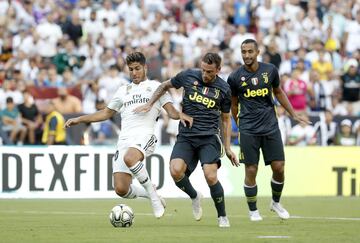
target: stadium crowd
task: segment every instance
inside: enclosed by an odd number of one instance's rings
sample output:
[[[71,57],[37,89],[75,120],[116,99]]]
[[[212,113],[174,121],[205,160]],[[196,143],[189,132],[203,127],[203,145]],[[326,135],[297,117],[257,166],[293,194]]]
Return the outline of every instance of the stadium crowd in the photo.
[[[272,63],[279,69],[282,87],[296,111],[308,117],[314,124],[305,126],[293,123],[279,105],[279,122],[284,144],[296,146],[317,145],[360,145],[360,0],[352,0],[161,0],[0,0],[0,142],[4,144],[52,144],[44,134],[49,134],[53,116],[57,118],[57,124],[63,124],[64,119],[80,113],[88,114],[104,107],[119,86],[130,82],[124,59],[126,55],[136,50],[144,52],[148,60],[148,78],[165,81],[184,69],[198,65],[200,57],[209,50],[218,53],[224,58],[220,76],[226,80],[231,71],[242,64],[240,45],[243,40],[250,38],[256,39],[261,50],[260,61]],[[71,139],[73,131],[68,131],[67,138],[60,125],[55,131],[69,144],[90,143],[104,144],[112,142],[119,128],[118,119],[94,124],[83,130],[82,140]],[[167,133],[172,144],[177,134],[177,123],[169,119],[164,115],[159,123],[158,134]],[[180,108],[182,95],[181,90],[171,90],[175,105]],[[234,144],[237,136],[236,126],[234,121]]]

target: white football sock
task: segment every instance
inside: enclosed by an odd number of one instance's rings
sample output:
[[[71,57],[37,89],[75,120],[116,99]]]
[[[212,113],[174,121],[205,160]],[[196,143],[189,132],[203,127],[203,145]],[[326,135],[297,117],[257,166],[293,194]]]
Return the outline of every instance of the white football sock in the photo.
[[[130,170],[144,188],[147,192],[150,197],[155,194],[156,196],[156,192],[153,186],[147,171],[143,163],[141,162],[137,162],[135,165],[129,168]]]
[[[123,196],[123,198],[133,199],[139,197],[149,198],[149,196],[145,189],[142,187],[135,185],[131,184],[129,188],[129,190],[126,195]]]

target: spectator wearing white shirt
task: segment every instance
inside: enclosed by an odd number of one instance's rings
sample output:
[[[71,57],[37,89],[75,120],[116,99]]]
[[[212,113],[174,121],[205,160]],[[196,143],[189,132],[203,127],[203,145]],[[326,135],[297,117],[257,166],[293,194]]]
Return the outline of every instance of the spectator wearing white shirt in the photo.
[[[116,66],[114,65],[112,65],[105,75],[99,79],[99,87],[105,89],[107,94],[108,94],[106,98],[105,99],[106,103],[108,103],[112,97],[112,95],[118,88],[129,83],[127,79],[122,78],[119,76],[119,72]]]
[[[314,126],[314,130],[316,131],[318,139],[319,144],[322,146],[334,145],[335,143],[336,134],[338,127],[337,128],[337,123],[333,121],[333,115],[331,111],[330,110],[326,110],[326,111],[321,113],[320,116],[320,121],[316,122]]]
[[[57,54],[57,45],[58,41],[62,38],[63,34],[61,29],[60,26],[54,23],[54,13],[52,13],[47,16],[46,21],[45,19],[36,27],[36,31],[39,36],[40,36],[40,40],[36,43],[40,46],[42,47],[38,49],[38,53],[43,57],[51,58]]]
[[[292,128],[291,131],[289,139],[289,145],[300,146],[315,145],[316,143],[316,139],[314,127],[310,125],[303,123],[299,123]],[[307,115],[304,114],[304,119],[308,119]]]
[[[112,25],[116,24],[119,18],[117,13],[116,12],[112,7],[112,2],[109,0],[104,0],[103,3],[102,7],[97,11],[97,18],[100,22],[101,21],[105,18],[110,23],[108,24]]]

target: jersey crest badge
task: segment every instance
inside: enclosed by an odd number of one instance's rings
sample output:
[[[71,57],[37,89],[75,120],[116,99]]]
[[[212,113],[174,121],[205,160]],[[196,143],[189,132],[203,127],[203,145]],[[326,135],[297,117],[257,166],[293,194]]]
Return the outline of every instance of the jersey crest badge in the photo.
[[[204,95],[208,94],[209,90],[209,88],[207,87],[203,87],[202,92]]]
[[[251,78],[251,81],[253,85],[257,85],[258,83],[258,78],[254,77],[256,78]]]
[[[193,83],[192,89],[196,91],[197,91],[198,80],[197,82],[196,79]]]
[[[268,73],[266,72],[261,74],[264,80],[264,83],[268,83],[269,79],[268,78]]]
[[[132,87],[129,83],[129,85],[127,85],[126,92],[126,94],[129,94],[129,90],[130,91]]]
[[[215,89],[215,93],[214,98],[217,99],[218,98],[220,94],[220,90],[216,88]]]

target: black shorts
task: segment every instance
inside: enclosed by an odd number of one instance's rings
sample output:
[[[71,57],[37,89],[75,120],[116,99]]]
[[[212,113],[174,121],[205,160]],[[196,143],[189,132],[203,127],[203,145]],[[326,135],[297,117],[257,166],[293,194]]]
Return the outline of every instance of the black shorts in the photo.
[[[280,130],[278,130],[271,134],[263,136],[250,135],[246,134],[240,134],[239,138],[240,144],[240,150],[239,159],[241,163],[248,164],[258,164],[259,161],[260,149],[261,148],[265,165],[270,165],[272,161],[285,161],[284,150],[283,145],[281,137]]]
[[[171,156],[171,160],[179,158],[184,160],[187,166],[186,175],[189,176],[195,169],[200,159],[201,165],[205,164],[210,164],[217,163],[219,169],[221,165],[221,159],[223,149],[221,140],[218,135],[187,137],[178,135],[177,140],[173,148]]]

